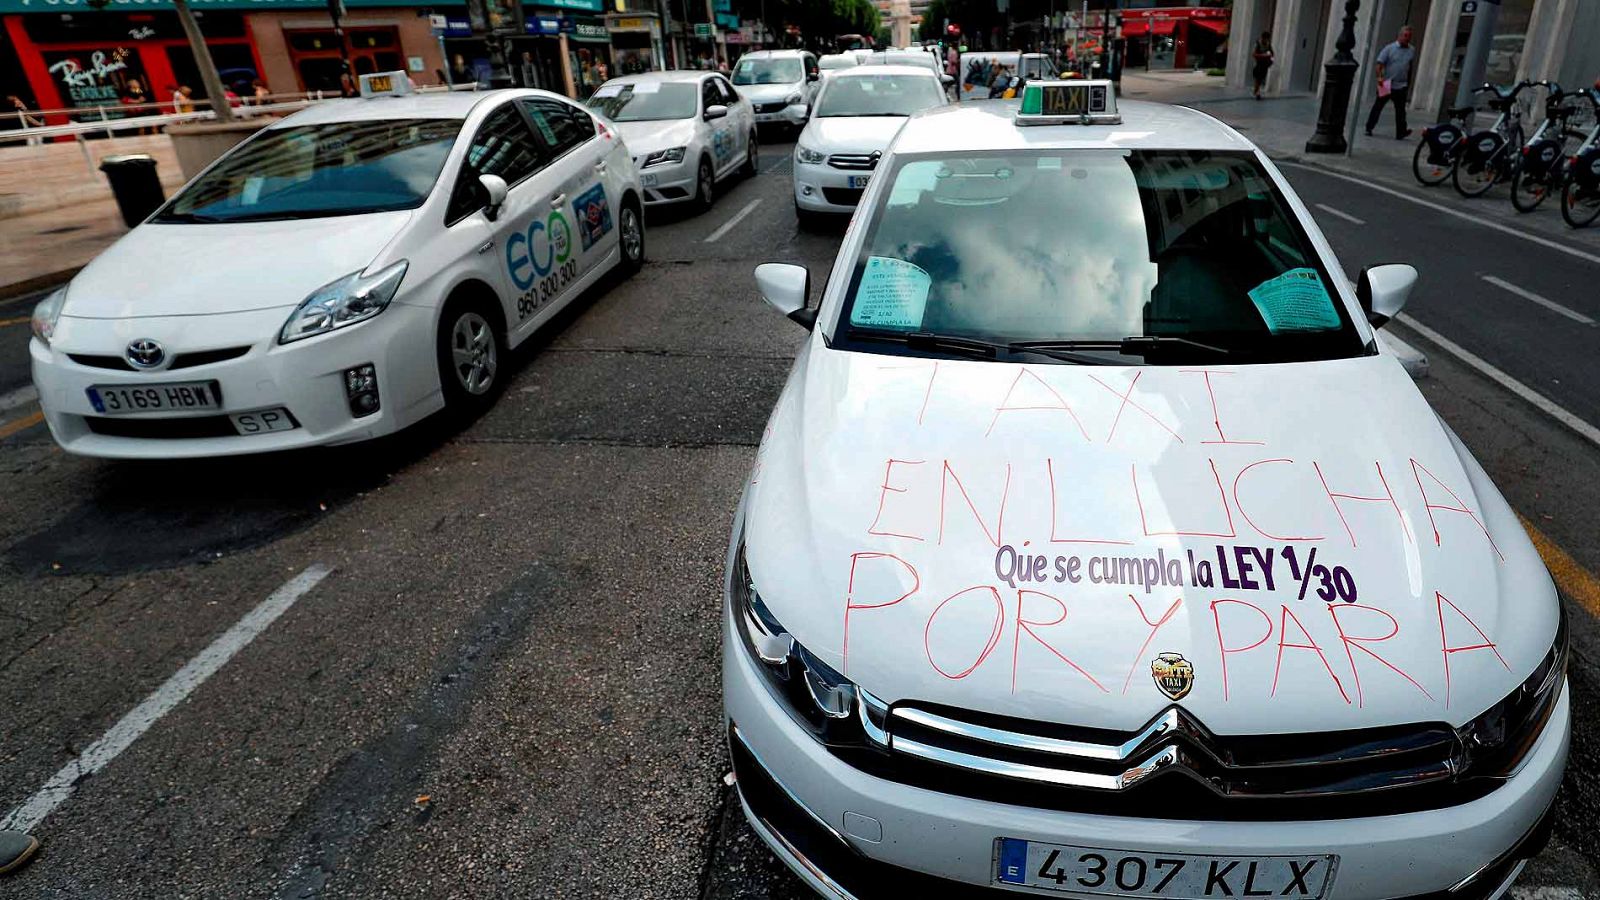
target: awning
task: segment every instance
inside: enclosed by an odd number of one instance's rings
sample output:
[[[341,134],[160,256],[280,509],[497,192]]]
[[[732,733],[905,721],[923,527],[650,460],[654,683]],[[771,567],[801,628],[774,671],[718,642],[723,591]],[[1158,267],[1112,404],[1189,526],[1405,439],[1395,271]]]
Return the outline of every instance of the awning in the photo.
[[[1159,36],[1164,36],[1172,34],[1176,25],[1176,20],[1169,18],[1140,18],[1125,20],[1122,27],[1122,34],[1126,37],[1144,36],[1152,33]]]
[[[1230,25],[1228,20],[1223,18],[1202,18],[1196,17],[1190,19],[1191,24],[1214,32],[1221,35],[1227,35],[1230,30]]]

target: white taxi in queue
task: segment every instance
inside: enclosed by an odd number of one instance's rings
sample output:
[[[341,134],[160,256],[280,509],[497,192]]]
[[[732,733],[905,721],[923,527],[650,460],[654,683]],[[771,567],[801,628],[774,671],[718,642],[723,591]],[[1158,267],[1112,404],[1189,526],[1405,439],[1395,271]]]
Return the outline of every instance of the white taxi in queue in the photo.
[[[826,897],[1323,898],[1327,900],[1482,900],[1499,896],[1546,840],[1570,734],[1565,618],[1553,582],[1511,508],[1374,334],[1404,304],[1417,276],[1409,265],[1375,265],[1355,285],[1273,163],[1236,132],[1195,110],[1127,101],[1119,112],[1108,82],[1030,82],[1020,104],[950,107],[911,118],[879,165],[813,311],[804,268],[771,263],[756,270],[757,287],[771,304],[812,330],[771,416],[734,523],[727,561],[724,674],[727,734],[744,812],[768,846]]]
[[[830,214],[848,214],[853,212],[883,153],[910,115],[948,102],[940,75],[927,67],[879,64],[836,70],[824,82],[811,119],[797,140],[794,154],[793,185],[796,214],[802,224],[809,226]]]
[[[754,175],[757,167],[758,141],[751,106],[720,73],[692,71],[665,71],[625,76],[604,82],[588,100],[590,108],[606,117],[625,139],[639,172],[646,205],[692,202],[702,210],[713,206],[718,182],[735,174]]]
[[[641,188],[620,136],[582,107],[551,93],[530,90],[410,95],[403,72],[363,76],[363,98],[320,103],[268,126],[217,161],[35,309],[30,354],[41,405],[53,436],[68,452],[99,457],[168,458],[237,454],[357,441],[391,433],[449,405],[470,413],[490,405],[503,383],[505,355],[607,271],[637,271],[644,259]]]
[[[810,106],[816,97],[820,76],[817,57],[807,50],[757,50],[741,56],[732,73],[733,84],[753,105],[757,125],[786,129],[792,134],[803,128],[810,113]]]

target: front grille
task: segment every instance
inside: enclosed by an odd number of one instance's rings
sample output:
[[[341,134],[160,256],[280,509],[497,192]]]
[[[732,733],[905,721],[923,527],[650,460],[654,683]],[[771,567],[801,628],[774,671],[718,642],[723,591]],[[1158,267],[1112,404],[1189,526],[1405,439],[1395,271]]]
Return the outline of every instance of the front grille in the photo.
[[[185,353],[176,355],[165,371],[201,366],[237,358],[249,352],[250,346],[243,346]],[[81,354],[67,353],[69,359],[82,366],[122,371],[147,371],[136,369],[120,356],[93,354]]]
[[[822,192],[827,202],[835,205],[856,206],[860,201],[865,189],[853,188],[822,187]]]
[[[874,170],[882,154],[835,154],[829,157],[828,161],[829,165],[835,168],[845,170]]]
[[[161,418],[120,418],[91,416],[84,419],[88,427],[95,434],[107,436],[144,439],[188,439],[238,436],[237,430],[228,416],[210,416]]]
[[[753,104],[754,111],[758,113],[776,113],[784,110],[788,104],[780,101],[780,102],[759,103]]]
[[[1455,805],[1488,793],[1496,783],[1490,778],[1458,779],[1462,749],[1454,730],[1442,723],[1291,735],[1217,736],[1179,706],[1170,707],[1136,733],[1060,726],[931,706],[895,705],[887,716],[888,752],[839,750],[840,756],[879,777],[936,790],[1016,804],[1100,814],[1190,819],[1293,819],[1365,816]]]

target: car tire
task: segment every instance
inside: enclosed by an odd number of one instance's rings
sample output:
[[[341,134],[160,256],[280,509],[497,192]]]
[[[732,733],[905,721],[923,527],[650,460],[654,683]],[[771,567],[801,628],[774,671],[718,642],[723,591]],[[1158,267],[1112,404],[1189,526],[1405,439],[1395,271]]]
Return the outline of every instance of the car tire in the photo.
[[[436,343],[440,379],[447,412],[465,422],[474,419],[493,405],[504,384],[507,353],[501,316],[492,302],[480,296],[462,295],[448,302],[441,317]]]
[[[646,248],[643,218],[638,201],[629,196],[624,202],[619,218],[619,261],[617,265],[618,273],[624,278],[630,277],[640,271],[644,266]]]
[[[744,177],[753,177],[758,173],[759,157],[759,145],[756,131],[752,129],[748,138],[746,160],[740,171]]]
[[[702,212],[710,210],[714,204],[715,200],[716,181],[714,169],[709,158],[701,158],[697,172],[695,203],[696,208]]]

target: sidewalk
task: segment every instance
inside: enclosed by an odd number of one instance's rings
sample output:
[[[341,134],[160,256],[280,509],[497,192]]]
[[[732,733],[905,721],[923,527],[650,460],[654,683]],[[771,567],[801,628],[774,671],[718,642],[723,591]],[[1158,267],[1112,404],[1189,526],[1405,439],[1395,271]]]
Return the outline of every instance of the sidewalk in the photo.
[[[1418,184],[1411,172],[1411,160],[1422,128],[1432,122],[1411,121],[1415,133],[1407,140],[1394,140],[1392,112],[1387,111],[1374,137],[1367,138],[1358,126],[1350,153],[1343,155],[1305,153],[1305,143],[1314,132],[1321,98],[1304,92],[1268,97],[1257,102],[1246,89],[1228,88],[1222,78],[1193,72],[1125,73],[1121,96],[1133,99],[1179,104],[1198,109],[1231,125],[1278,162],[1310,166],[1359,180],[1379,190],[1395,192],[1503,228],[1507,228],[1589,252],[1600,252],[1600,228],[1572,229],[1565,225],[1554,202],[1548,201],[1532,214],[1519,214],[1510,206],[1508,186],[1497,186],[1481,199],[1462,198],[1448,183],[1431,189]],[[1366,109],[1357,111],[1363,125]]]

